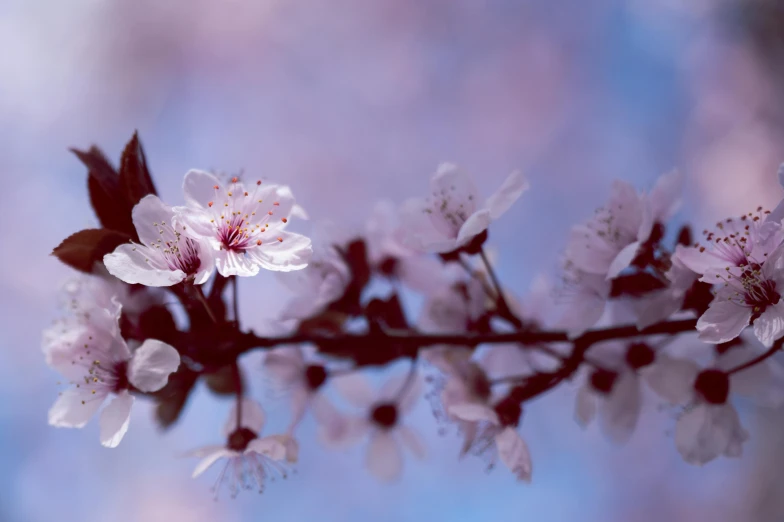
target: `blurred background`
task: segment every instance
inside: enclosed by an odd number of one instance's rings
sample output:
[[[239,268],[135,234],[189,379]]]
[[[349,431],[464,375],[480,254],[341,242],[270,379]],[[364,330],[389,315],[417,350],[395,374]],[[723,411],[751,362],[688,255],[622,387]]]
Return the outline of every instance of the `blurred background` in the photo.
[[[774,175],[784,155],[784,9],[773,0],[553,0],[546,2],[523,0],[332,0],[170,0],[2,0],[0,6],[0,152],[2,158],[0,300],[0,521],[247,521],[263,519],[339,521],[449,520],[627,522],[667,521],[772,522],[784,521],[784,414],[743,404],[742,418],[751,436],[741,460],[717,460],[699,469],[682,463],[672,443],[672,413],[651,410],[627,447],[612,447],[594,428],[584,432],[572,421],[572,394],[556,391],[528,407],[523,428],[534,458],[534,481],[530,486],[516,484],[504,468],[486,474],[481,460],[457,461],[458,439],[441,436],[424,400],[414,417],[430,448],[427,462],[406,461],[404,480],[394,485],[377,484],[363,469],[361,448],[341,454],[321,449],[311,420],[303,424],[298,475],[270,486],[262,497],[252,492],[215,502],[209,489],[214,478],[189,479],[195,461],[177,457],[192,447],[219,442],[219,429],[231,405],[202,391],[193,397],[180,423],[163,435],[154,425],[149,403],[134,409],[130,432],[117,450],[99,446],[96,421],[81,431],[49,428],[45,416],[57,393],[57,375],[43,364],[40,333],[57,316],[58,288],[72,273],[47,254],[68,234],[96,223],[88,203],[84,168],[66,148],[99,144],[115,162],[134,129],[139,130],[160,195],[171,204],[181,203],[181,178],[189,167],[239,171],[289,184],[315,223],[329,221],[348,231],[361,231],[376,201],[424,195],[430,175],[442,160],[458,162],[476,175],[482,192],[489,196],[512,169],[523,168],[533,187],[490,231],[502,281],[521,295],[539,273],[554,278],[569,228],[602,204],[615,177],[649,188],[658,175],[677,166],[689,180],[682,214],[699,230],[716,219],[776,203],[784,194]],[[274,316],[288,295],[271,274],[241,281],[242,323],[251,328]],[[268,400],[260,390],[274,432],[288,420],[285,402]],[[251,355],[246,363],[253,373],[259,362]]]

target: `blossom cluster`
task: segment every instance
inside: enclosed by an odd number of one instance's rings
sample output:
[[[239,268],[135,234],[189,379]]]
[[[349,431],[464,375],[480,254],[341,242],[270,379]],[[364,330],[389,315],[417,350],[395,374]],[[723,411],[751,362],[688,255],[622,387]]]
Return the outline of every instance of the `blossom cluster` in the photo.
[[[520,481],[532,480],[532,455],[519,430],[527,402],[563,385],[574,395],[574,420],[584,428],[595,421],[611,443],[626,444],[645,410],[664,403],[673,414],[675,447],[686,462],[702,464],[721,456],[739,457],[748,435],[731,400],[736,393],[773,407],[784,403],[784,372],[774,357],[784,342],[784,203],[772,212],[761,209],[721,221],[697,242],[686,224],[669,234],[682,194],[683,177],[677,171],[665,175],[646,193],[618,180],[612,187],[609,200],[591,219],[573,228],[563,251],[562,284],[551,286],[541,277],[526,299],[502,287],[486,248],[491,224],[503,216],[528,188],[527,178],[515,170],[492,195],[482,199],[470,175],[453,164],[441,164],[431,178],[429,197],[378,205],[363,231],[351,237],[322,237],[316,242],[287,228],[307,216],[287,186],[239,176],[227,178],[195,169],[184,174],[182,206],[169,206],[158,197],[137,135],[125,148],[118,172],[97,148],[75,152],[87,167],[91,201],[102,227],[74,233],[53,251],[61,261],[84,273],[65,286],[66,316],[44,332],[45,361],[69,382],[48,413],[51,426],[82,428],[111,395],[99,418],[101,444],[115,448],[126,434],[135,397],[145,397],[156,402],[156,419],[164,428],[176,423],[195,384],[201,379],[213,393],[235,398],[219,443],[191,451],[199,459],[194,478],[222,461],[215,492],[225,483],[233,496],[243,489],[264,490],[269,479],[286,476],[299,457],[298,430],[304,417],[312,415],[327,449],[365,443],[367,470],[382,481],[401,477],[406,456],[425,459],[426,446],[408,414],[420,403],[428,402],[442,433],[459,433],[460,455],[475,454],[492,466],[499,462]],[[275,272],[293,296],[277,312],[274,336],[260,336],[240,325],[237,296],[239,278],[259,275],[264,270]],[[257,380],[290,402],[290,423],[282,433],[262,435],[266,413],[246,383]],[[409,368],[375,387],[362,370],[391,364],[405,358]],[[263,368],[245,368],[238,356],[258,349],[264,352]],[[415,316],[400,300],[410,292],[423,296]],[[172,298],[182,307],[172,313]]]

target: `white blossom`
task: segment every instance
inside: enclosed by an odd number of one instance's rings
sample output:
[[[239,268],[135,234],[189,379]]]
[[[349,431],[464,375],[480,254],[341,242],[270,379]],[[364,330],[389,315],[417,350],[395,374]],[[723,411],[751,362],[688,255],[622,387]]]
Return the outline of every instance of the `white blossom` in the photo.
[[[295,208],[294,198],[288,186],[262,184],[260,180],[247,186],[235,177],[226,187],[212,174],[197,170],[192,170],[186,173],[183,186],[187,206],[175,208],[183,222],[188,225],[188,232],[193,237],[206,240],[214,252],[216,267],[222,276],[254,276],[262,268],[274,271],[284,271],[299,270],[306,267],[312,251],[310,239],[301,235],[287,231],[286,226]]]
[[[328,246],[316,250],[308,265],[305,269],[290,273],[280,274],[279,281],[294,293],[293,297],[285,304],[280,313],[280,318],[285,320],[292,319],[305,319],[318,314],[328,305],[342,297],[351,281],[351,270],[336,248]]]
[[[139,244],[130,243],[117,247],[114,252],[104,256],[104,263],[108,271],[117,278],[129,284],[140,284],[153,287],[170,286],[190,279],[196,284],[202,284],[208,279],[214,267],[213,257],[209,247],[204,241],[187,235],[187,225],[175,215],[174,209],[164,204],[156,195],[147,195],[133,209],[132,214],[133,222],[140,240]]]
[[[134,397],[129,393],[132,387],[143,392],[156,392],[166,385],[169,375],[176,370],[180,362],[179,354],[174,348],[160,341],[149,339],[131,353],[119,330],[120,307],[116,302],[113,309],[95,308],[84,319],[65,325],[59,324],[45,334],[44,350],[47,363],[71,381],[74,387],[61,393],[49,412],[49,424],[59,427],[83,427],[101,406],[109,395],[114,395],[114,399],[103,409],[100,420],[100,441],[106,447],[117,447],[127,431]]]
[[[400,213],[406,233],[405,240],[411,247],[422,251],[443,253],[452,251],[466,245],[479,234],[485,231],[491,223],[503,215],[528,187],[528,183],[520,172],[515,171],[504,181],[498,191],[483,202],[479,202],[479,195],[469,175],[453,164],[442,163],[431,179],[431,196],[426,199],[411,199],[404,203]]]
[[[286,463],[296,462],[298,457],[298,445],[295,439],[287,435],[260,436],[266,420],[266,416],[261,406],[254,400],[244,397],[240,403],[240,414],[238,419],[237,403],[233,406],[222,432],[227,442],[223,445],[206,446],[192,451],[187,455],[198,457],[202,459],[191,474],[195,479],[223,458],[226,461],[213,487],[216,498],[222,484],[226,483],[233,498],[242,490],[257,489],[259,493],[264,491],[267,479],[274,480],[275,476],[287,477]]]

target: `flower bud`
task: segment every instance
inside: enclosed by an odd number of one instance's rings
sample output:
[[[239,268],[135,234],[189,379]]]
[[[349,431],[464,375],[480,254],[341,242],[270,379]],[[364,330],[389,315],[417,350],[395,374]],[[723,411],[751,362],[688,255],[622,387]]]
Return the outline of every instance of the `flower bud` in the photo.
[[[695,381],[694,388],[703,398],[707,402],[711,404],[723,404],[727,401],[730,385],[729,376],[726,372],[716,369],[705,369],[697,377]]]

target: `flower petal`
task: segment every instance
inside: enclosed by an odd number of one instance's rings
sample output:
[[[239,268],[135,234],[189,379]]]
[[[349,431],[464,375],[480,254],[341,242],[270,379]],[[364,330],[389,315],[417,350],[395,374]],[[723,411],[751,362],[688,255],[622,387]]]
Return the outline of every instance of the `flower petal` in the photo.
[[[77,389],[71,389],[61,393],[61,394],[49,411],[48,417],[48,421],[50,425],[58,427],[66,427],[81,428],[90,420],[103,402],[108,394],[104,393],[93,395],[87,390]]]
[[[421,438],[416,431],[404,425],[399,425],[396,430],[400,437],[403,443],[416,458],[421,460],[425,458],[426,454],[426,450]]]
[[[606,279],[612,279],[618,276],[624,269],[628,268],[636,256],[640,246],[639,242],[636,241],[629,244],[622,249],[611,262],[607,274]]]
[[[770,348],[776,340],[784,336],[784,301],[780,300],[775,306],[769,306],[754,322],[753,327],[755,335],[765,347]]]
[[[285,386],[290,386],[296,381],[302,378],[305,368],[305,364],[302,349],[298,346],[285,346],[273,349],[265,356],[263,364],[265,371],[278,385]]]
[[[367,451],[366,458],[366,464],[370,472],[377,478],[383,481],[391,481],[396,479],[400,476],[402,469],[402,455],[401,450],[398,444],[390,433],[386,431],[377,431],[371,438]]]
[[[485,209],[482,209],[470,215],[460,228],[456,240],[458,246],[462,246],[468,243],[477,235],[486,230],[492,221],[489,210]]]
[[[230,458],[238,456],[237,452],[228,449],[222,446],[221,448],[206,456],[199,463],[194,470],[192,474],[192,478],[196,478],[199,476],[221,458]]]
[[[681,416],[676,424],[675,439],[676,447],[684,460],[692,464],[704,464],[723,454],[737,457],[740,453],[740,446],[749,436],[742,428],[736,411],[730,404],[716,405],[700,404]]]
[[[246,255],[253,259],[259,266],[267,270],[285,272],[304,269],[312,257],[312,247],[310,239],[302,235],[278,230],[270,241],[246,250]]]
[[[180,363],[180,356],[175,348],[158,340],[148,339],[132,354],[128,369],[128,379],[135,387],[144,392],[155,392],[166,386],[170,374],[176,371]]]
[[[575,402],[575,419],[582,428],[586,428],[593,420],[596,414],[596,397],[586,383],[578,389]]]
[[[625,444],[631,438],[638,421],[642,403],[640,384],[639,380],[635,373],[630,371],[621,373],[616,381],[610,394],[601,405],[599,415],[600,425],[604,434],[613,442],[617,444]]]
[[[522,172],[516,170],[509,175],[502,184],[498,191],[488,198],[486,202],[486,208],[489,209],[491,219],[496,220],[509,209],[512,205],[523,193],[529,189],[529,184]]]
[[[530,452],[526,443],[513,427],[507,427],[501,431],[495,436],[495,440],[500,460],[516,475],[518,480],[529,482],[531,481],[532,467]]]
[[[351,404],[359,408],[366,409],[370,407],[375,400],[376,395],[369,382],[365,376],[359,373],[348,373],[350,374],[340,375],[333,378],[330,381],[336,388],[341,395]]]
[[[263,455],[273,460],[280,461],[286,459],[286,447],[277,437],[265,437],[263,438],[256,438],[249,442],[245,451],[246,453],[250,451]]]
[[[158,267],[152,262],[158,254],[147,247],[141,245],[125,244],[119,246],[111,253],[104,256],[103,261],[109,273],[128,284],[141,284],[146,286],[159,287],[171,286],[185,280],[186,274],[180,270],[171,270]]]
[[[233,276],[250,277],[257,275],[259,271],[259,266],[254,257],[241,252],[221,250],[215,255],[215,265],[219,273],[225,277]]]
[[[658,354],[655,363],[642,373],[643,377],[650,388],[657,394],[671,404],[685,404],[693,398],[693,386],[700,369],[699,365],[690,359],[672,358],[663,354]]]
[[[707,343],[716,344],[727,342],[737,337],[749,323],[752,315],[751,309],[737,304],[723,297],[721,291],[718,296],[713,300],[708,309],[699,319],[696,326],[699,333],[699,339]]]
[[[101,414],[100,421],[100,436],[101,444],[106,447],[112,448],[116,447],[120,443],[128,429],[129,425],[131,408],[134,402],[134,397],[127,391],[123,391],[114,398],[104,409]]]
[[[156,195],[150,194],[141,199],[132,209],[132,219],[140,240],[143,245],[148,246],[159,239],[159,226],[165,223],[171,225],[174,214],[172,208],[168,206]]]
[[[222,187],[222,183],[214,175],[204,171],[194,169],[187,172],[184,178],[183,185],[184,196],[187,204],[199,208],[203,208],[208,202],[213,200],[216,192],[215,186]]]
[[[460,403],[451,405],[447,411],[450,415],[462,420],[474,422],[486,421],[496,425],[501,424],[495,411],[486,405],[474,403]]]

